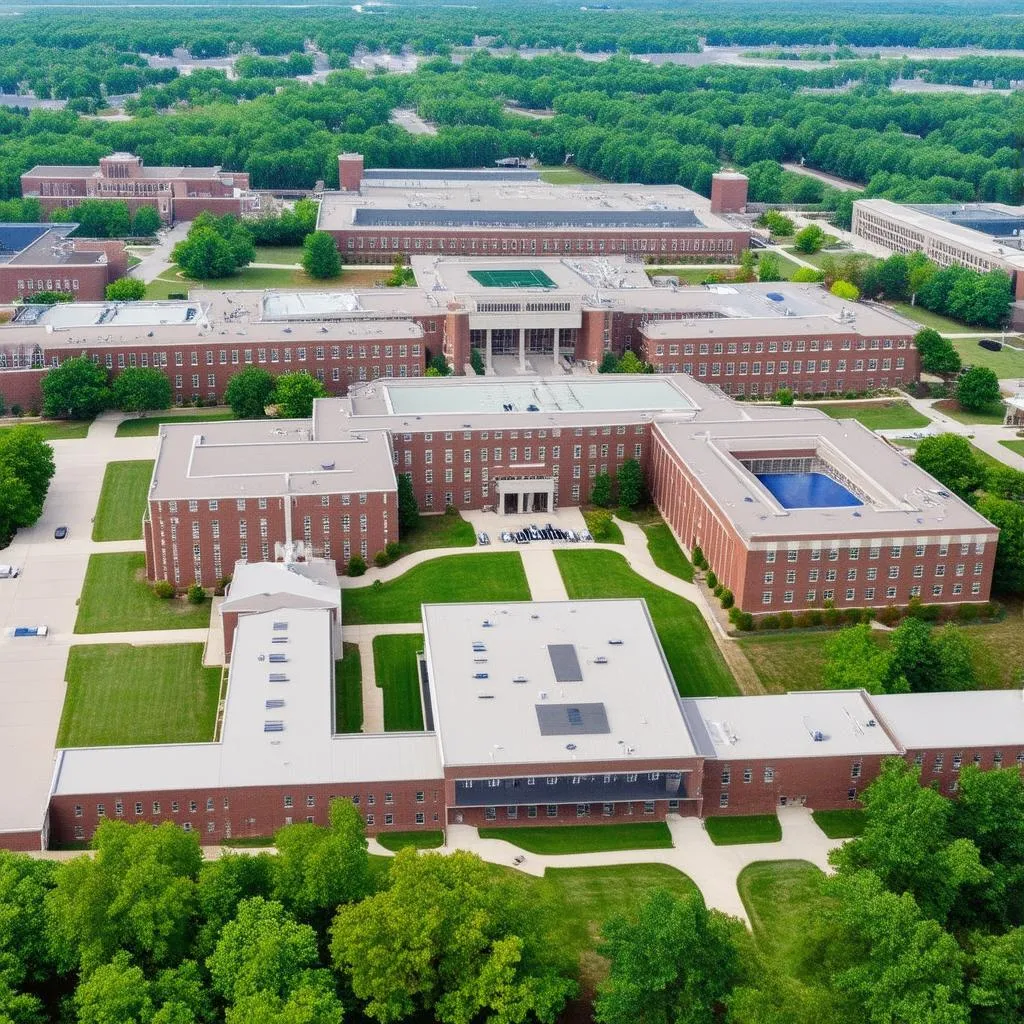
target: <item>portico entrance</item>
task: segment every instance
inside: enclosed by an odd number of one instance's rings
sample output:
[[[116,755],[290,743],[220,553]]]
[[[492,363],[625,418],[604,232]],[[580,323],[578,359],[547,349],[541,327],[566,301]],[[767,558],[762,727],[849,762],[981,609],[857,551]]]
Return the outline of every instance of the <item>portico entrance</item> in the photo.
[[[526,479],[501,479],[496,482],[497,497],[496,508],[500,514],[510,515],[548,512],[554,509],[554,482],[552,477]]]

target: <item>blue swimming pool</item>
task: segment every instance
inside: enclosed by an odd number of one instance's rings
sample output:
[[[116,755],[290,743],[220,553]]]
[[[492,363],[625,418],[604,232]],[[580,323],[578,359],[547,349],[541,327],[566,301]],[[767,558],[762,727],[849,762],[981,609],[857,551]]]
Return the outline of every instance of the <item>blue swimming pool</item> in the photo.
[[[857,497],[840,484],[825,474],[815,472],[797,473],[758,474],[758,479],[776,499],[782,507],[787,509],[804,508],[826,508],[859,506],[863,504]]]

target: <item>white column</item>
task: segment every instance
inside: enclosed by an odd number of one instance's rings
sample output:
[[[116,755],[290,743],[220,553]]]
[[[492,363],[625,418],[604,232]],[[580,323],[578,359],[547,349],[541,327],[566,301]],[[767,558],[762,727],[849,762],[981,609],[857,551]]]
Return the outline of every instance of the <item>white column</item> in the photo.
[[[488,373],[493,373],[492,356],[492,330],[488,327],[486,331],[485,352],[485,368]]]
[[[525,328],[519,328],[519,353],[520,371],[525,373],[526,367],[525,333]]]
[[[556,373],[560,370],[559,355],[559,348],[560,344],[559,340],[560,332],[560,328],[553,328],[553,361],[554,369]]]

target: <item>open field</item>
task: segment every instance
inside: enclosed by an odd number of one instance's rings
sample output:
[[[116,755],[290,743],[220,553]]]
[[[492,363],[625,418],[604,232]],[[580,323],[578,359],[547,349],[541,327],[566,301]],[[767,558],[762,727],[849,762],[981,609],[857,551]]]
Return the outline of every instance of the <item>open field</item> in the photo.
[[[647,546],[653,560],[660,569],[688,582],[692,582],[694,573],[693,567],[683,552],[667,524],[661,522],[642,527],[648,538]]]
[[[400,557],[419,550],[450,547],[471,547],[476,545],[476,536],[472,524],[466,521],[456,509],[440,515],[421,516],[418,526],[399,540]]]
[[[570,599],[605,598],[644,598],[680,693],[686,696],[733,695],[738,692],[735,682],[698,608],[677,595],[649,583],[631,570],[623,557],[614,552],[601,550],[556,550],[555,556]]]
[[[320,289],[336,287],[346,282],[344,273],[333,279],[321,280],[310,278],[303,270],[281,268],[255,267],[249,266],[228,277],[211,282],[194,280],[180,276],[176,268],[169,269],[152,281],[148,283],[145,298],[151,300],[168,298],[170,294],[188,293],[190,289],[214,286],[235,290],[250,289],[257,290],[274,288],[297,289]]]
[[[383,688],[384,718],[384,731],[422,731],[424,727],[416,653],[423,649],[423,634],[397,634],[393,635],[379,635],[373,639],[374,662],[377,686]]]
[[[361,731],[363,721],[361,657],[358,644],[346,642],[343,646],[343,658],[335,663],[335,732],[340,733],[355,733]]]
[[[834,839],[858,837],[863,831],[866,819],[864,810],[856,809],[848,810],[814,811],[811,816],[820,829],[830,838]]]
[[[807,907],[818,899],[819,887],[824,876],[817,867],[805,861],[769,861],[750,864],[740,872],[737,882],[738,890],[750,920],[755,943],[759,951],[781,971],[795,977],[800,969],[798,955]]]
[[[205,413],[198,411],[194,414],[176,415],[170,414],[136,418],[122,421],[117,428],[115,437],[129,437],[157,436],[160,425],[166,423],[199,423],[235,419],[234,414],[230,412],[212,410]]]
[[[143,538],[142,519],[145,509],[154,463],[151,459],[107,463],[96,515],[93,523],[92,540],[100,542]]]
[[[51,420],[42,421],[33,419],[29,419],[18,423],[6,423],[0,427],[0,432],[7,431],[21,425],[30,426],[39,432],[43,440],[48,441],[76,439],[81,439],[87,436],[91,421],[73,421]]]
[[[397,851],[405,847],[412,847],[416,849],[433,849],[440,848],[444,841],[444,833],[439,830],[423,831],[392,832],[379,834],[376,838],[380,845],[389,850]]]
[[[255,258],[253,262],[258,263],[285,264],[301,264],[303,257],[303,249],[302,245],[294,246],[284,246],[264,245],[255,247]]]
[[[791,690],[817,689],[821,687],[821,676],[825,661],[824,646],[834,631],[786,631],[745,636],[737,640],[768,693],[781,693]],[[979,687],[983,689],[1007,689],[1019,685],[1019,673],[1024,661],[1024,620],[1019,602],[1007,603],[1007,615],[1001,622],[963,626],[964,634],[972,647],[972,661]],[[883,633],[872,633],[876,643],[887,643],[887,636]]]
[[[416,622],[421,620],[420,606],[424,603],[466,601],[510,601],[529,600],[530,594],[519,552],[498,552],[468,556],[450,556],[438,558],[413,567],[392,581],[344,590],[343,595],[344,620],[349,624]]]
[[[208,628],[212,605],[207,601],[200,605],[192,605],[179,597],[167,600],[157,598],[145,580],[145,555],[139,552],[94,554],[89,558],[74,633],[93,633],[135,630]]]
[[[718,846],[746,844],[780,842],[782,837],[781,826],[776,814],[764,815],[734,816],[720,816],[710,817],[705,820],[705,828],[713,843]]]
[[[1000,379],[1024,377],[1024,339],[1017,337],[1012,340],[1013,348],[1003,347],[999,352],[992,352],[980,347],[976,338],[951,339],[965,366],[982,366],[992,369]],[[992,332],[991,337],[995,340],[1001,339],[999,332]]]
[[[554,855],[640,849],[663,849],[672,847],[671,835],[664,822],[638,822],[640,823],[561,826],[531,826],[500,828],[482,828],[478,830],[481,838],[504,840],[528,852],[541,855]]]
[[[120,644],[74,646],[69,653],[66,677],[68,686],[56,745],[69,747],[163,743],[209,742],[213,737],[221,674],[220,667],[206,668],[202,666],[203,645],[187,644],[134,647]]]
[[[1004,413],[1001,403],[979,412],[973,412],[962,409],[956,399],[945,399],[935,403],[934,408],[939,412],[965,425],[981,424],[990,425],[1002,425],[1004,418]]]
[[[929,426],[930,420],[903,400],[886,400],[877,402],[856,402],[816,403],[808,407],[817,409],[836,419],[849,418],[855,419],[871,430],[913,428]]]

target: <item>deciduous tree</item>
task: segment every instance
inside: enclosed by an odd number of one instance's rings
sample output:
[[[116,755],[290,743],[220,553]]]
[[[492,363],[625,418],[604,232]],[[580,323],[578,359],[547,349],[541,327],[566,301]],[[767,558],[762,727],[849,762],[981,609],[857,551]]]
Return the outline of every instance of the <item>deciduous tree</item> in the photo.
[[[993,585],[998,591],[1010,593],[1024,593],[1024,506],[1019,502],[984,495],[977,503],[978,512],[1000,529],[993,573]]]
[[[314,399],[328,397],[328,392],[323,382],[304,370],[283,374],[277,378],[272,400],[276,404],[279,416],[291,418],[307,418],[312,415]]]
[[[609,473],[598,473],[593,480],[591,496],[591,503],[602,508],[606,508],[610,506],[612,502],[612,481]]]
[[[836,689],[863,689],[870,693],[906,692],[908,688],[907,681],[898,675],[893,678],[891,657],[888,651],[878,646],[869,625],[861,624],[840,631],[826,641],[825,647],[826,659],[821,680],[826,687]]]
[[[811,254],[818,252],[824,245],[826,234],[819,224],[811,223],[799,231],[794,237],[794,246],[800,253]]]
[[[932,328],[924,328],[915,335],[914,342],[920,354],[922,368],[925,372],[940,374],[949,374],[958,372],[962,365],[960,356],[950,340],[945,338]]]
[[[307,235],[303,243],[303,268],[309,276],[318,279],[325,279],[337,277],[341,268],[340,259],[336,243],[332,235],[323,231],[316,231]]]
[[[989,409],[1000,402],[1000,390],[998,378],[994,371],[987,367],[974,366],[962,374],[957,381],[956,398],[962,408],[968,411],[981,411]]]
[[[170,408],[172,396],[170,382],[167,376],[159,370],[145,367],[130,367],[123,370],[114,378],[111,388],[113,403],[117,408],[125,412],[137,413]]]
[[[42,378],[43,414],[50,417],[77,419],[90,419],[109,406],[111,398],[106,370],[86,357],[82,356],[64,360],[60,365],[48,371]]]
[[[235,416],[241,418],[263,418],[266,414],[265,409],[271,402],[275,393],[276,383],[274,377],[266,370],[260,367],[251,366],[235,374],[229,379],[225,392],[225,400],[232,410]]]
[[[420,511],[414,491],[410,474],[404,473],[398,475],[398,484],[397,488],[398,500],[399,529],[401,534],[405,534],[417,527],[420,521]]]
[[[984,478],[984,470],[974,453],[970,442],[961,435],[946,433],[923,438],[914,455],[915,463],[961,497],[967,497],[980,486]]]
[[[105,291],[105,298],[111,301],[135,301],[144,298],[146,290],[146,285],[142,280],[134,278],[124,277],[116,280],[107,285]]]
[[[634,508],[639,505],[643,497],[644,485],[642,469],[638,461],[632,458],[624,461],[618,471],[616,478],[619,504],[627,508]]]

